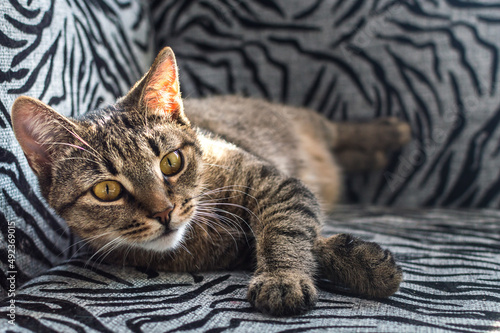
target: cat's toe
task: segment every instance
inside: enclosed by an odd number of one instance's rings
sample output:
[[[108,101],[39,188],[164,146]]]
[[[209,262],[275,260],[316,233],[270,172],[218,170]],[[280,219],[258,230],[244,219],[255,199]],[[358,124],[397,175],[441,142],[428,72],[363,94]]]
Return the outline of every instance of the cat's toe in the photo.
[[[382,298],[389,297],[397,291],[402,280],[402,270],[396,263],[392,254],[389,250],[384,250],[376,243],[372,242],[368,242],[346,235],[347,238],[351,239],[350,246],[350,257],[352,271],[351,278],[348,283],[353,290],[362,295],[374,298]]]
[[[396,263],[392,253],[388,250],[384,250],[376,243],[367,242],[363,245],[364,249],[363,260],[366,264],[366,279],[364,282],[365,285],[363,289],[365,290],[364,294],[370,297],[379,298],[383,298],[391,296],[398,290],[403,278],[402,270]]]
[[[250,283],[248,293],[248,298],[251,304],[260,311],[264,313],[276,316],[287,316],[300,314],[312,308],[317,300],[317,292],[312,279],[304,273],[292,271],[284,272],[262,273],[255,276]]]

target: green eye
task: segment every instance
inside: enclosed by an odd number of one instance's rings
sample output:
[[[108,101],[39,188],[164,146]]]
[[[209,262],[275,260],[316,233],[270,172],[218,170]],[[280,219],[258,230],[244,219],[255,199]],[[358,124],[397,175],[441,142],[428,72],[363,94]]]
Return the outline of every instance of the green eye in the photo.
[[[122,187],[120,183],[116,181],[108,180],[95,184],[92,189],[94,196],[103,201],[114,201],[120,198],[122,191]]]
[[[179,150],[174,151],[168,154],[163,157],[160,163],[160,168],[162,172],[165,176],[172,176],[176,174],[181,170],[183,162],[182,156]]]

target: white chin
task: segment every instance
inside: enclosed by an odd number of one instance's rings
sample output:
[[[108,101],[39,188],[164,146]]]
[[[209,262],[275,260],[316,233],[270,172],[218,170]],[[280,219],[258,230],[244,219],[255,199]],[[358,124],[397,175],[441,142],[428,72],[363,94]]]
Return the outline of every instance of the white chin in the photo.
[[[165,236],[162,236],[152,241],[145,243],[135,244],[139,247],[143,249],[159,252],[163,252],[174,249],[180,245],[185,233],[186,227],[187,226],[183,226],[178,229]]]

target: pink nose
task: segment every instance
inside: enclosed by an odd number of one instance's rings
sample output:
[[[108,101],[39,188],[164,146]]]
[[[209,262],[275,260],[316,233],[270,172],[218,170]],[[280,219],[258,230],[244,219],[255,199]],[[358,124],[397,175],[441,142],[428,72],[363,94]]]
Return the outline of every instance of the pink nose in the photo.
[[[174,207],[172,206],[173,207],[169,207],[165,210],[161,212],[157,213],[153,215],[153,218],[157,219],[159,222],[165,226],[167,226],[169,225],[171,212],[173,211]]]

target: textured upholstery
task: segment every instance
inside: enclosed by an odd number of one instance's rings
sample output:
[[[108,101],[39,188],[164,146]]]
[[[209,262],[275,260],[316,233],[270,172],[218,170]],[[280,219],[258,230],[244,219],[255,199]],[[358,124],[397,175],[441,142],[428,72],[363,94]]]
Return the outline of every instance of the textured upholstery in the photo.
[[[17,270],[16,281],[21,284],[71,255],[74,251],[72,245],[75,241],[64,222],[60,221],[46,205],[39,192],[36,178],[29,167],[20,147],[14,137],[10,122],[10,109],[13,102],[19,95],[27,95],[41,99],[65,115],[77,116],[106,103],[110,103],[125,93],[150,65],[154,55],[148,4],[138,1],[123,2],[107,1],[39,0],[28,6],[14,1],[0,1],[0,83],[0,232],[0,284],[2,291],[7,288],[6,271]],[[9,235],[9,226],[15,229],[15,263],[10,263],[6,246]]]
[[[379,242],[393,251],[403,268],[405,281],[398,293],[386,300],[368,300],[349,295],[346,291],[320,282],[319,300],[315,309],[303,315],[289,318],[274,318],[255,312],[246,300],[246,288],[252,272],[236,271],[211,272],[196,274],[177,274],[157,272],[148,269],[112,266],[75,258],[53,268],[20,289],[16,298],[16,327],[36,332],[55,330],[65,332],[81,330],[107,332],[125,332],[222,331],[253,332],[318,331],[322,329],[338,332],[474,332],[499,330],[500,326],[500,223],[500,212],[493,210],[470,211],[450,210],[403,210],[375,208],[341,207],[331,218],[325,229],[326,236],[337,232],[351,232],[365,239]],[[8,298],[0,311],[0,327],[8,321]],[[5,330],[13,328],[6,324]]]
[[[365,203],[411,207],[431,206],[460,207],[500,207],[500,145],[500,76],[499,57],[500,1],[307,1],[301,0],[247,1],[211,1],[187,2],[155,0],[153,13],[156,24],[158,45],[171,45],[179,58],[183,96],[235,93],[261,97],[291,104],[308,106],[335,120],[371,119],[382,116],[395,116],[411,122],[414,140],[401,154],[394,156],[390,167],[383,172],[349,179],[346,187],[348,200]]]
[[[52,332],[91,331],[95,332],[236,331],[314,331],[407,332],[422,331],[471,332],[500,330],[500,211],[499,149],[500,91],[498,80],[500,2],[288,0],[258,1],[220,0],[196,1],[156,0],[151,2],[136,0],[43,0],[23,2],[0,1],[0,280],[0,332]],[[215,94],[239,93],[313,108],[333,119],[364,119],[392,115],[411,122],[414,138],[408,147],[392,157],[391,166],[381,172],[349,177],[346,186],[346,200],[353,203],[393,205],[393,208],[342,206],[330,217],[324,234],[347,232],[377,242],[393,251],[403,268],[405,279],[400,291],[388,300],[365,300],[321,282],[320,300],[314,310],[304,315],[290,318],[274,318],[255,312],[244,299],[251,272],[209,272],[198,274],[173,274],[152,271],[145,267],[118,267],[89,260],[80,243],[46,205],[11,128],[9,110],[17,95],[38,97],[65,115],[76,116],[104,105],[125,93],[150,65],[157,50],[166,45],[172,46],[179,60],[182,91],[185,98]],[[455,209],[486,207],[490,209]]]

